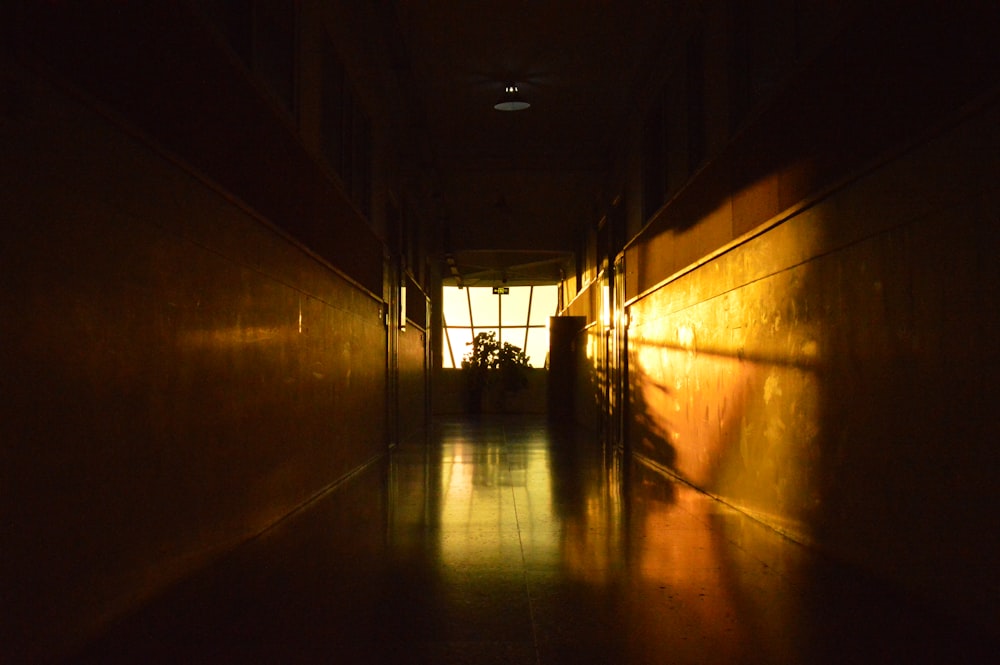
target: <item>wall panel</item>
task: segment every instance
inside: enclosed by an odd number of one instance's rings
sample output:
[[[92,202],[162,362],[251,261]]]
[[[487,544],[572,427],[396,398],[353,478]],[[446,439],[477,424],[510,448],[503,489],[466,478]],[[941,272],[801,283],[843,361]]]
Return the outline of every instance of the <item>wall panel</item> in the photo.
[[[1000,462],[998,422],[988,401],[1000,364],[995,301],[1000,274],[995,226],[1000,193],[994,180],[1000,166],[1000,113],[995,105],[922,146],[876,170],[774,228],[727,251],[633,303],[630,314],[631,448],[673,469],[682,477],[782,530],[930,598],[963,598],[962,613],[996,631],[1000,624],[991,590],[997,587],[995,538],[983,543],[982,534],[996,519],[997,493],[991,477]]]
[[[399,348],[399,365],[400,379],[399,398],[400,440],[404,441],[418,439],[426,430],[427,403],[426,376],[426,332],[411,326],[404,332],[400,333]]]
[[[3,76],[19,107],[0,124],[4,155],[0,168],[2,214],[0,352],[3,537],[4,654],[29,658],[39,646],[57,654],[173,582],[261,530],[384,450],[383,422],[386,345],[380,303],[310,255],[303,248],[178,165],[34,76],[7,68]]]

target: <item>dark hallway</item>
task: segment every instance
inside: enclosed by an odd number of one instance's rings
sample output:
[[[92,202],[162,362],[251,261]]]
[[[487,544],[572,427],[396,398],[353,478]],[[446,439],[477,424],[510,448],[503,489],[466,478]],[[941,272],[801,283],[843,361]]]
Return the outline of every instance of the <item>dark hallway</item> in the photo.
[[[0,662],[394,662],[981,663],[1000,640],[1000,421],[995,404],[1000,374],[1000,260],[1000,4],[993,0],[547,0],[543,2],[424,0],[16,0],[0,3]]]
[[[827,561],[734,510],[645,465],[631,464],[603,449],[583,430],[556,432],[536,417],[449,419],[436,423],[429,443],[405,444],[226,558],[121,623],[74,661],[92,663],[471,663],[570,664],[907,663],[995,663],[996,647],[937,607],[923,607],[855,572]]]

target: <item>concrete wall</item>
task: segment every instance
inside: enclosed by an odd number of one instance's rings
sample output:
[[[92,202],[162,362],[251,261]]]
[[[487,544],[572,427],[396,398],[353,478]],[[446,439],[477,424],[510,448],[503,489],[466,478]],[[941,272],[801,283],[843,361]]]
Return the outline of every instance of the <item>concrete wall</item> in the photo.
[[[635,301],[630,307],[631,447],[698,486],[804,542],[812,543],[1000,633],[996,602],[998,547],[991,533],[1000,503],[994,476],[1000,465],[1000,430],[993,403],[1000,360],[996,290],[1000,280],[996,226],[1000,195],[995,175],[1000,171],[1000,111],[995,103],[761,233],[744,238]],[[686,233],[691,236],[730,226],[739,208],[739,195]]]
[[[2,518],[2,660],[59,654],[181,577],[257,533],[384,449],[386,341],[381,302],[205,179],[80,98],[30,71],[5,63],[2,73],[6,100],[0,124],[0,220],[0,395]]]

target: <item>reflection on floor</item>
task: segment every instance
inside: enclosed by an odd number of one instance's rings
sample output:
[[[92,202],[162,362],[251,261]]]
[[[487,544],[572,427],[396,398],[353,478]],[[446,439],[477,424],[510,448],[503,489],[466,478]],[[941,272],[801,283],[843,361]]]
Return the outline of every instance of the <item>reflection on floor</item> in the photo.
[[[709,498],[637,464],[628,464],[580,432],[556,434],[540,420],[508,419],[438,422],[429,444],[406,445],[208,571],[171,592],[143,612],[122,622],[78,659],[85,662],[476,663],[938,663],[992,662],[989,646],[964,633],[961,627],[906,604],[902,599],[814,557],[795,544]]]

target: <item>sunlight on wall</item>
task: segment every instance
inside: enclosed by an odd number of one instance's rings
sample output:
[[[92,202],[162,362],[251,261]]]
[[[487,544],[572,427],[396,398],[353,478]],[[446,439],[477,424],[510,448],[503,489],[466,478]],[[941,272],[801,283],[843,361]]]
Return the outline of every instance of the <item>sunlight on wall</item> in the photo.
[[[294,335],[290,327],[249,327],[236,326],[225,328],[189,331],[181,334],[181,345],[195,349],[206,348],[221,348],[268,343],[279,343],[294,340]]]
[[[815,481],[816,440],[820,424],[818,368],[822,345],[819,335],[821,305],[809,288],[816,278],[812,264],[801,260],[815,252],[819,219],[805,217],[782,226],[723,255],[634,304],[631,310],[630,357],[634,450],[666,465],[697,486],[734,501],[743,509],[786,532],[808,540],[808,513],[820,499]]]

